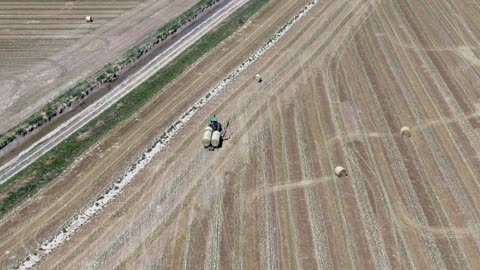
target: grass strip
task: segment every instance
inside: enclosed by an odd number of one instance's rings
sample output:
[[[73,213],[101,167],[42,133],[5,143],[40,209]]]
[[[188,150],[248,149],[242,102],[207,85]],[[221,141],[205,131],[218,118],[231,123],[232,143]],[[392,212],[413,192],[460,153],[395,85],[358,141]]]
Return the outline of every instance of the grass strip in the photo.
[[[142,84],[107,110],[28,167],[5,183],[0,186],[0,192],[4,192],[14,183],[18,181],[25,182],[21,187],[8,193],[6,197],[0,202],[0,217],[2,217],[21,203],[36,193],[43,187],[54,180],[84,152],[122,121],[128,118],[148,101],[165,86],[172,81],[206,53],[232,34],[270,0],[250,0],[217,28],[214,32],[208,33],[167,66]],[[78,140],[78,135],[88,132],[89,136],[83,140]]]

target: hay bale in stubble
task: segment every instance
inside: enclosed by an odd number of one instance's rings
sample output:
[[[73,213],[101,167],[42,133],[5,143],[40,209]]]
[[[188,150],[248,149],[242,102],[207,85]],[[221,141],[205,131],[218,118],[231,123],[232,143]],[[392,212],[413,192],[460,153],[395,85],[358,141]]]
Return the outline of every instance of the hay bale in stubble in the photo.
[[[346,170],[345,168],[341,166],[337,166],[335,169],[335,173],[337,176],[338,177],[344,177],[348,175]]]
[[[411,137],[411,132],[409,127],[405,126],[403,127],[402,127],[400,132],[401,132],[402,137]]]

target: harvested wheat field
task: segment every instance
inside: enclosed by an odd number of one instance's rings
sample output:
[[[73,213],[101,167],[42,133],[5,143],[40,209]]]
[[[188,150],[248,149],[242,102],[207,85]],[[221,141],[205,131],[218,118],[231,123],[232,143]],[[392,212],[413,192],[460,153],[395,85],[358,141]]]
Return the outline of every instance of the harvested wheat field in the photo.
[[[174,1],[162,0],[138,0],[134,1],[118,0],[87,1],[83,0],[71,1],[52,0],[48,1],[10,1],[0,0],[0,112],[4,117],[0,121],[0,133],[7,131],[40,109],[51,100],[64,92],[99,69],[105,64],[117,58],[148,35],[195,4],[198,0],[178,0]],[[93,22],[86,22],[86,16],[93,16]]]
[[[117,198],[64,243],[39,262],[38,269],[468,269],[477,269],[480,264],[480,138],[479,44],[480,4],[472,1],[360,0],[319,1],[276,45],[196,114],[175,137],[132,181]],[[0,226],[0,230],[8,232],[12,223],[17,225],[14,236],[1,235],[0,243],[10,243],[16,255],[29,250],[59,230],[66,221],[115,181],[179,115],[265,42],[309,1],[279,0],[269,4],[247,26],[208,55],[161,93],[135,116],[113,132],[68,171],[61,182],[50,186]],[[201,133],[211,115],[216,115],[228,128],[223,147],[213,152],[205,150],[201,143]],[[340,178],[334,172],[336,165],[345,167],[348,175]],[[401,136],[403,126],[410,127],[411,136]],[[9,246],[0,244],[0,256],[5,253]],[[263,81],[258,84],[254,74],[261,74]]]

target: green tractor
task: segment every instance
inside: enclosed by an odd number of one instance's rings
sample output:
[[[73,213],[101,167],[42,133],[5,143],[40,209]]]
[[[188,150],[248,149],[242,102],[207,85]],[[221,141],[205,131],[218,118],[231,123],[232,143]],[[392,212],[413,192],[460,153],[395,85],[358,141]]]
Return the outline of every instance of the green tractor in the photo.
[[[204,129],[202,142],[205,148],[211,151],[213,151],[221,146],[223,138],[222,127],[221,123],[217,120],[219,119],[214,116],[210,118],[210,122],[208,126]]]

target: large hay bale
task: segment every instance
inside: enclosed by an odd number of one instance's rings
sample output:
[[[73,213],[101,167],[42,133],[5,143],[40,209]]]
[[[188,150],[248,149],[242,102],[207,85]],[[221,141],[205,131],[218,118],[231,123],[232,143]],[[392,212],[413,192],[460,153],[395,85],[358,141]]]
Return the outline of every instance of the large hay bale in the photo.
[[[341,166],[337,166],[335,169],[335,173],[337,176],[338,177],[344,177],[348,175],[346,170],[345,168]]]
[[[411,132],[409,127],[405,126],[401,128],[401,135],[404,137],[411,137]]]

